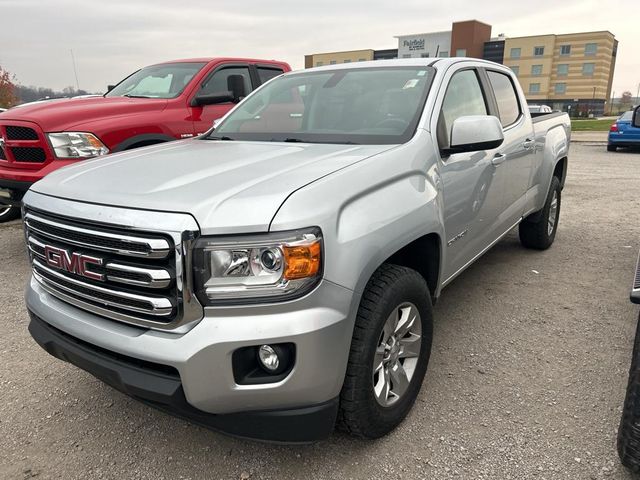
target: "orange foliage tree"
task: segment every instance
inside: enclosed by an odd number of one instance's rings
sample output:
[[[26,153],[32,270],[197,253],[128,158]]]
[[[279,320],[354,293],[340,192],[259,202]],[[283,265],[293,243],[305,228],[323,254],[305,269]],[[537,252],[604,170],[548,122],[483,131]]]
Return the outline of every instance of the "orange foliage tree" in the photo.
[[[18,99],[16,95],[16,90],[15,85],[12,81],[14,77],[7,71],[0,66],[0,107],[4,108],[8,108],[15,105],[17,103]]]

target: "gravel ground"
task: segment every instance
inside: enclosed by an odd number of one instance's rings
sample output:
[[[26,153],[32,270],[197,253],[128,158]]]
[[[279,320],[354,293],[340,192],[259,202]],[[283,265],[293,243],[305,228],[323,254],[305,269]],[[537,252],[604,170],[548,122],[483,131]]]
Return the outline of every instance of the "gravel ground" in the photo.
[[[0,343],[0,478],[14,478],[269,479],[364,478],[563,479],[630,478],[617,459],[615,443],[638,309],[629,304],[628,293],[639,244],[638,230],[640,155],[636,153],[606,153],[603,146],[573,144],[556,244],[546,252],[527,251],[520,247],[515,233],[508,236],[445,290],[436,308],[434,348],[429,369],[418,401],[406,421],[393,434],[377,441],[360,441],[339,433],[316,445],[290,447],[266,445],[233,439],[192,425],[148,408],[109,388],[87,374],[46,354],[29,338],[22,291],[28,274],[20,221],[0,226],[0,239],[6,251],[0,266],[3,334]]]

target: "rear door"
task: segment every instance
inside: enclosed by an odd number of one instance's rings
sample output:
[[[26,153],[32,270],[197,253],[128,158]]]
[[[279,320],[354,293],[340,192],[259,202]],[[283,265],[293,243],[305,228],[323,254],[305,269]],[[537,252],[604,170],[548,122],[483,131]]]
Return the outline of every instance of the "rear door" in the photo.
[[[498,70],[484,69],[484,74],[488,84],[487,89],[490,93],[492,114],[499,118],[503,127],[504,142],[499,150],[504,159],[500,168],[504,169],[506,179],[503,198],[503,229],[507,229],[519,221],[524,213],[528,188],[536,150],[533,126],[529,116],[525,114],[526,105],[522,105],[513,79],[508,73]]]

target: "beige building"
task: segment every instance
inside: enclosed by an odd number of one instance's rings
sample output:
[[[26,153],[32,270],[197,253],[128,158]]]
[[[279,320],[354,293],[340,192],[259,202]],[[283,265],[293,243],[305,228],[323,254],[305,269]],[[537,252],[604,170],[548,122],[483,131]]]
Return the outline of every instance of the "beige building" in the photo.
[[[363,50],[346,51],[340,52],[321,53],[309,55],[305,55],[305,68],[309,68],[326,65],[346,63],[362,61],[369,61],[374,59],[374,50],[370,49],[365,49]]]
[[[511,38],[505,40],[503,63],[513,69],[517,75],[527,98],[530,103],[547,104],[555,110],[570,110],[572,114],[586,116],[590,114],[599,115],[606,111],[610,97],[618,43],[613,34],[607,31],[557,35],[547,35]]]

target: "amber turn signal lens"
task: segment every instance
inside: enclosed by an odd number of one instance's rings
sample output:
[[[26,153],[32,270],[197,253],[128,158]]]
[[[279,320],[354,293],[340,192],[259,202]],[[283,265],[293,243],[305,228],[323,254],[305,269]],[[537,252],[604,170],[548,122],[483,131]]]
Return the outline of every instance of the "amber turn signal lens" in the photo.
[[[288,280],[301,279],[311,277],[317,274],[320,268],[321,258],[321,249],[320,242],[317,241],[308,245],[284,246],[283,250],[285,262],[285,268],[283,277]]]

